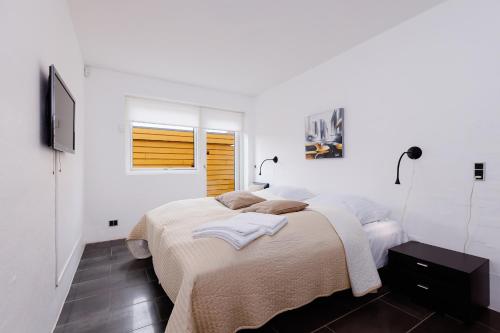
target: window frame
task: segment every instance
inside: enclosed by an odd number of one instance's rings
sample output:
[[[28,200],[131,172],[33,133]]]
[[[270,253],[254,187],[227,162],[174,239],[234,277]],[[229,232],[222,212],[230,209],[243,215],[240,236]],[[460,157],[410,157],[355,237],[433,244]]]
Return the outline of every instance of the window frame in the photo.
[[[199,167],[200,163],[199,158],[200,157],[199,150],[200,145],[198,140],[199,128],[197,127],[173,125],[157,123],[133,121],[129,121],[128,136],[129,136],[128,145],[128,157],[127,174],[134,175],[163,174],[199,174]],[[142,128],[158,129],[187,130],[193,130],[193,141],[194,167],[188,168],[180,168],[176,167],[170,168],[161,167],[155,168],[138,168],[133,166],[133,129],[137,127]]]
[[[241,133],[240,131],[222,130],[207,128],[203,128],[202,132],[204,139],[204,151],[205,157],[208,146],[207,139],[207,133],[218,133],[222,134],[227,133],[233,133],[234,137],[234,175],[235,191],[239,191],[242,187],[241,180],[241,175],[240,171],[242,167],[241,163],[242,159],[242,152],[240,143]],[[209,162],[205,159],[203,166],[205,174],[205,191],[207,191],[208,184],[207,167],[208,169],[207,163]]]

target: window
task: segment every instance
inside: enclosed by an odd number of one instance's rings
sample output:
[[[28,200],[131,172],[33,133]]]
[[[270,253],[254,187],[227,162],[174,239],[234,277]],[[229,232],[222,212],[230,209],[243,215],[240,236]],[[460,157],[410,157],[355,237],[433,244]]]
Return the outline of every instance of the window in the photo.
[[[127,135],[127,171],[140,174],[144,171],[151,172],[169,172],[177,170],[193,172],[197,166],[197,131],[200,121],[200,108],[191,105],[138,97],[131,97],[127,96],[125,100],[126,108],[126,118],[128,130]]]
[[[194,128],[187,127],[159,125],[133,122],[131,135],[132,139],[132,169],[152,168],[163,169],[195,169],[196,154],[195,151],[196,132]]]
[[[207,165],[206,169],[207,175],[207,196],[216,196],[226,192],[233,191],[235,190],[235,148],[236,138],[234,132],[214,131],[207,131],[206,137],[207,149]]]
[[[238,112],[174,102],[128,96],[125,98],[127,131],[125,131],[126,141],[126,168],[128,174],[135,175],[174,173],[191,174],[203,188],[196,189],[210,196],[214,196],[240,188],[240,167],[239,134],[243,127],[243,114]]]

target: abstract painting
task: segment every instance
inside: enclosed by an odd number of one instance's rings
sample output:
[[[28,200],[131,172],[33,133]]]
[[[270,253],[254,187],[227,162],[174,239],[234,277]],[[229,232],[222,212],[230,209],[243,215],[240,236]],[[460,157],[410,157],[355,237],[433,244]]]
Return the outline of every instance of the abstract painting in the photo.
[[[331,111],[307,116],[305,120],[305,153],[306,159],[339,158],[343,157],[344,117],[344,108],[338,108]]]

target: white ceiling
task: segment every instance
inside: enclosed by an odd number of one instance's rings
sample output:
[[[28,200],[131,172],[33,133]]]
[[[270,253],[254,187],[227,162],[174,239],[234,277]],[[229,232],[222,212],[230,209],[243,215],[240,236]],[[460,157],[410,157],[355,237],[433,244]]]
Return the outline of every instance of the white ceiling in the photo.
[[[256,95],[273,86],[287,80],[392,27],[403,21],[424,11],[445,0],[69,0],[71,12],[86,64],[92,65],[250,95]]]

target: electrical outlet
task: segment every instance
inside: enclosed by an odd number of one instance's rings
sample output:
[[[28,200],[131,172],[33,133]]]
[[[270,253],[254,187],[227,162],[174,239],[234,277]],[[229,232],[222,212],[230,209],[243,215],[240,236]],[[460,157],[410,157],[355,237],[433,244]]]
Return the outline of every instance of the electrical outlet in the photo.
[[[485,163],[483,162],[478,162],[474,163],[474,179],[477,181],[484,181],[485,177]]]
[[[109,226],[110,227],[117,226],[118,224],[118,220],[110,220],[109,222],[108,220]]]

